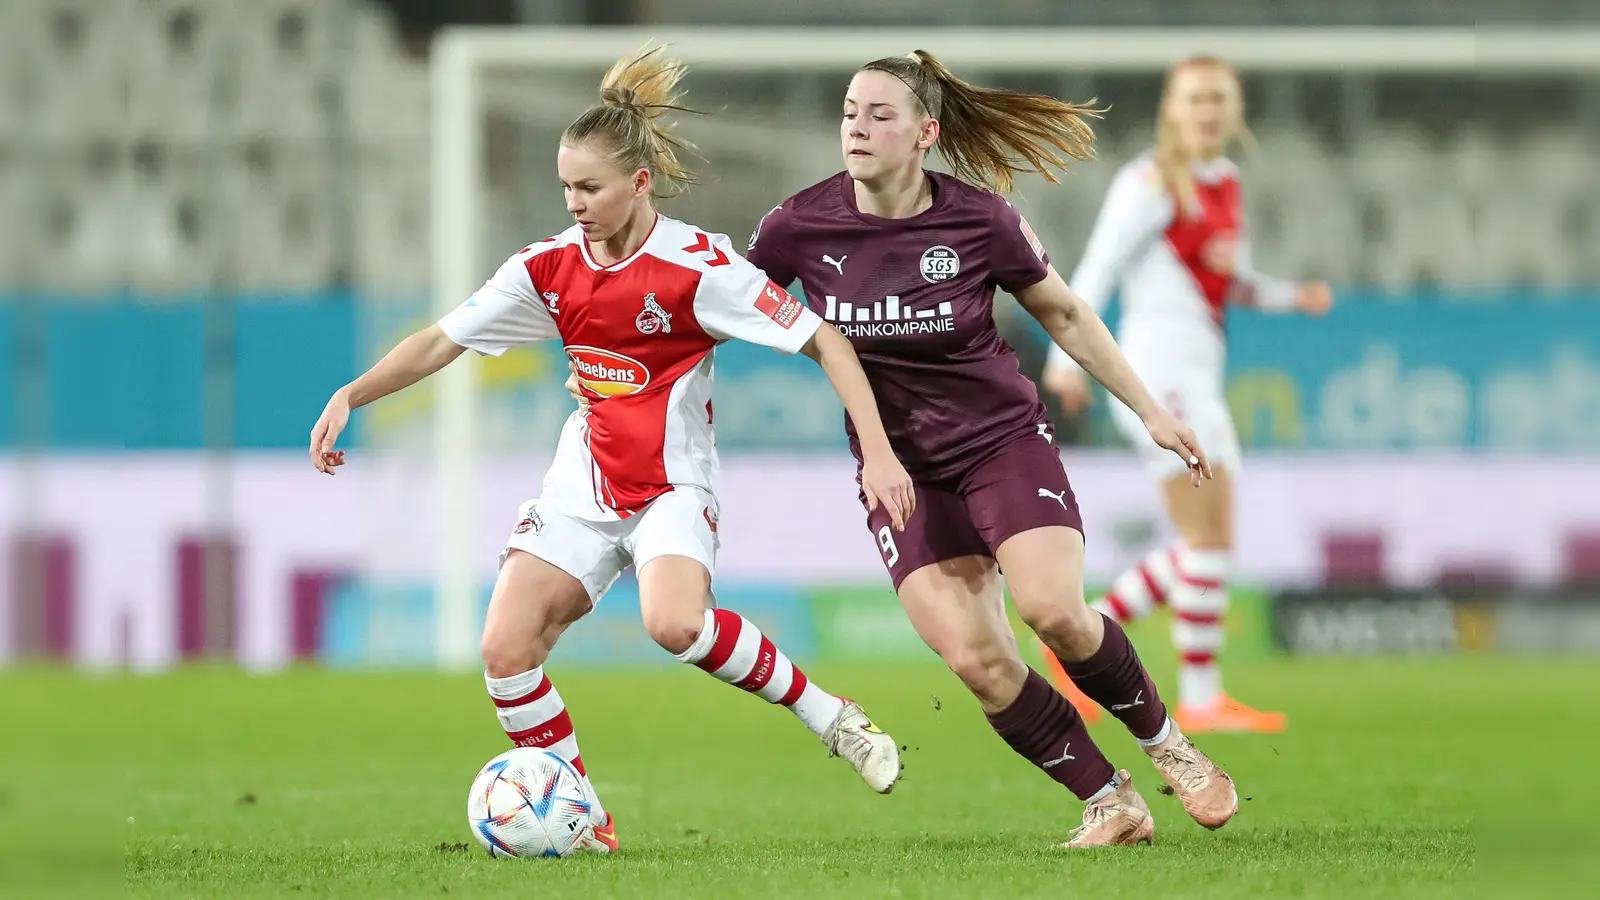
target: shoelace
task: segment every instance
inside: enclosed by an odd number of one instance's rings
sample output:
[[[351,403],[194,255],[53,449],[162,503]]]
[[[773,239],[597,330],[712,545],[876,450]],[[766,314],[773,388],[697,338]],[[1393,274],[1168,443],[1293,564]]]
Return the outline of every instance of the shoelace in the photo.
[[[831,757],[843,755],[853,764],[859,764],[870,751],[872,745],[864,738],[842,726],[850,709],[846,707],[824,733],[823,740]],[[841,748],[841,744],[846,743],[845,738],[850,738],[849,746]]]
[[[1068,843],[1076,840],[1082,835],[1104,823],[1115,811],[1114,807],[1094,805],[1087,808],[1084,822],[1069,833]]]
[[[1209,782],[1210,776],[1205,763],[1197,750],[1185,737],[1175,746],[1158,755],[1155,762],[1165,771],[1170,770],[1183,789],[1188,792],[1200,790]]]

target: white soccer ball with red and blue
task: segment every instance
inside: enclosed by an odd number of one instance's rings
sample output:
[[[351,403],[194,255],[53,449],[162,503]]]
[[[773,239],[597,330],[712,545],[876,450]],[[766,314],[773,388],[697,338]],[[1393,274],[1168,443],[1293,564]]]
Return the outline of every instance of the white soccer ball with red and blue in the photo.
[[[496,756],[480,770],[471,787],[467,805],[468,823],[476,840],[493,857],[563,857],[583,847],[592,836],[590,812],[595,803],[578,772],[564,759],[547,749],[518,747]]]

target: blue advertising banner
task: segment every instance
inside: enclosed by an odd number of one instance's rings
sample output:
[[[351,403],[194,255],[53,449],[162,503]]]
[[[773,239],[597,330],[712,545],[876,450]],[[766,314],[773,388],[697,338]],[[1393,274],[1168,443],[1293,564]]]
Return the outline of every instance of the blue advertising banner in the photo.
[[[1454,448],[1558,452],[1600,452],[1600,294],[1541,297],[1506,296],[1472,299],[1350,293],[1323,320],[1236,310],[1229,320],[1229,398],[1246,447],[1363,450]],[[0,396],[0,447],[28,443],[58,449],[171,449],[217,444],[247,448],[299,448],[325,397],[404,335],[427,322],[425,303],[379,303],[338,291],[289,296],[253,295],[218,303],[213,299],[45,298],[30,307],[18,296],[0,298],[0,369],[11,387]],[[838,449],[844,446],[840,405],[812,362],[737,343],[719,348],[714,406],[722,449]],[[561,386],[567,372],[557,347],[536,347],[484,363],[483,395],[491,430],[527,447],[553,441],[571,404]],[[423,428],[433,394],[418,392],[363,413],[357,424],[370,441]],[[1010,339],[1037,352],[1044,333],[1026,322]],[[1104,421],[1109,403],[1099,403],[1095,433],[1112,439]]]

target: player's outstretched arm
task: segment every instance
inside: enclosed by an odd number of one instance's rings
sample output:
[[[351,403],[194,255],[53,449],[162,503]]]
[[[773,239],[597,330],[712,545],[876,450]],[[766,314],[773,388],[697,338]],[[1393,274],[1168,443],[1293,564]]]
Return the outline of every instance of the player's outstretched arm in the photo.
[[[1109,330],[1087,302],[1069,288],[1052,266],[1044,280],[1015,293],[1017,300],[1046,330],[1057,345],[1114,396],[1138,415],[1157,444],[1178,454],[1191,470],[1193,483],[1198,485],[1202,477],[1211,478],[1209,464],[1193,433],[1156,401],[1118,348]]]
[[[438,325],[432,325],[407,337],[366,372],[333,394],[311,433],[309,450],[314,468],[332,476],[334,468],[344,464],[344,451],[334,451],[337,440],[347,424],[352,410],[412,385],[442,368],[461,354],[465,349],[450,339]]]
[[[850,343],[836,328],[824,322],[800,351],[819,363],[839,396],[856,429],[862,448],[862,487],[869,509],[874,510],[880,501],[887,507],[894,529],[902,532],[915,507],[915,495],[910,477],[894,453],[880,417],[875,397],[858,357]]]

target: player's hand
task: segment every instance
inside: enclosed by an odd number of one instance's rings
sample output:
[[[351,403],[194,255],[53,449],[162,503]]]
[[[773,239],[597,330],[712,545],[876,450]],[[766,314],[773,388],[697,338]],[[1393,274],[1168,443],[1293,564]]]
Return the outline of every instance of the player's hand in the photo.
[[[581,389],[575,369],[569,361],[569,376],[565,382],[565,387],[578,403],[580,411],[587,411],[590,406],[590,400]]]
[[[319,471],[333,476],[335,468],[345,464],[345,454],[343,450],[334,450],[337,440],[347,425],[351,411],[347,393],[342,388],[332,396],[311,432],[309,451],[313,465]]]
[[[869,512],[875,511],[881,501],[889,513],[894,531],[903,532],[905,525],[915,510],[915,495],[911,478],[897,458],[891,453],[882,453],[864,459],[861,478],[862,488]]]
[[[1081,413],[1093,404],[1093,395],[1086,374],[1082,369],[1061,365],[1050,365],[1045,368],[1042,378],[1043,386],[1057,397],[1064,412],[1074,415]]]
[[[1153,441],[1160,446],[1176,453],[1183,459],[1191,474],[1191,483],[1198,488],[1202,479],[1211,479],[1213,475],[1209,462],[1193,431],[1166,410],[1162,409],[1148,419],[1145,424]]]
[[[1296,300],[1296,308],[1304,314],[1320,317],[1326,314],[1333,304],[1333,294],[1330,286],[1323,282],[1311,282],[1300,285]]]

